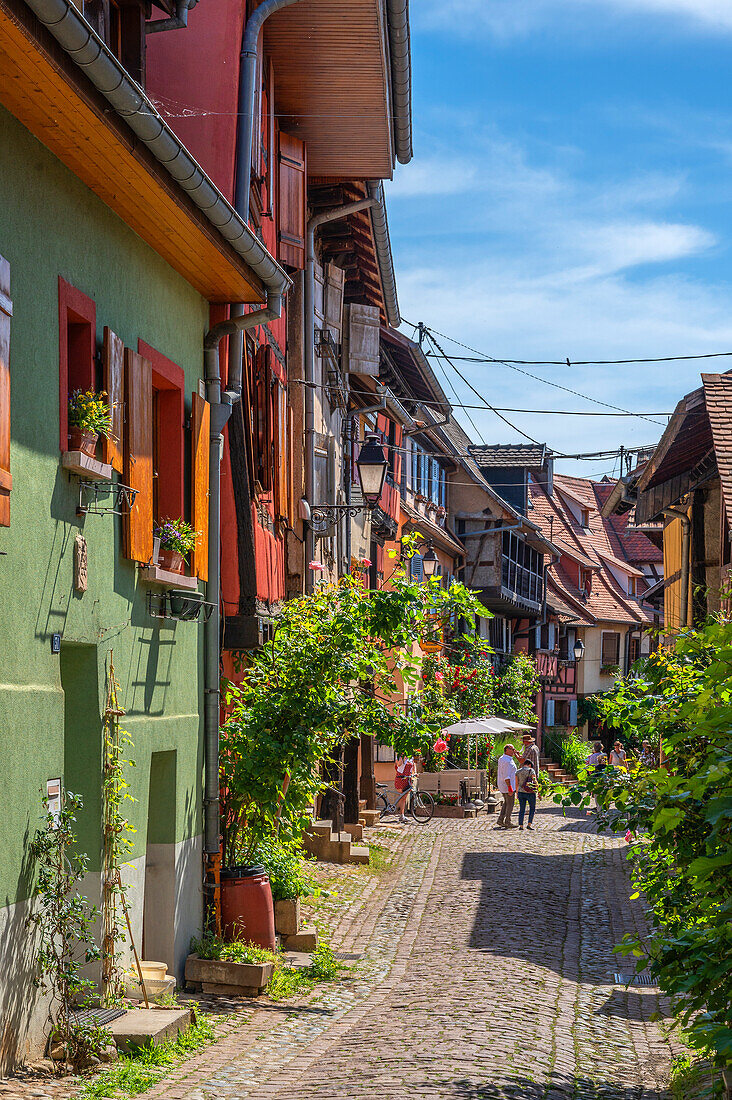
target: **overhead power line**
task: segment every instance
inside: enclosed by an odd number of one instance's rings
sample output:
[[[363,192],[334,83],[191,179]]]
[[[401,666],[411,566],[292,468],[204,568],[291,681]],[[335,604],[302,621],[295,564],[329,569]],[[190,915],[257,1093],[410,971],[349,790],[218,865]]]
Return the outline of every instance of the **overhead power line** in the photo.
[[[542,366],[560,366],[564,367],[585,366],[620,365],[644,364],[711,359],[721,357],[732,357],[732,352],[720,352],[695,355],[683,355],[652,358],[643,358],[612,360],[595,360],[583,361],[567,358],[563,360],[549,360],[533,361],[510,359],[500,359],[478,354],[474,356],[452,356],[459,361],[480,363],[484,362],[509,365]],[[433,352],[428,352],[428,356],[437,358]]]
[[[661,427],[666,427],[661,422],[654,420],[645,414],[639,413],[633,413],[629,410],[595,398],[576,390],[551,381],[526,370],[510,361],[498,359],[485,355],[483,361],[505,366],[534,380],[569,393],[582,399],[598,405],[642,419]],[[484,400],[483,396],[469,383],[435,340],[435,334],[479,355],[483,355],[480,351],[449,336],[420,323],[413,327],[422,334],[428,334],[431,341],[440,351],[453,368],[477,396]],[[517,432],[533,442],[536,441],[501,416]]]

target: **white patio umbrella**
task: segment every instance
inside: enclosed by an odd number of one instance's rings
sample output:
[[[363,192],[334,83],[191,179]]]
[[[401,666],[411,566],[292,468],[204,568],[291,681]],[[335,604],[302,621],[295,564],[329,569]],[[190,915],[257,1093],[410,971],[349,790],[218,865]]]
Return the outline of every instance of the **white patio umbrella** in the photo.
[[[448,734],[452,737],[476,737],[480,734],[488,733],[498,736],[504,735],[519,730],[531,730],[531,726],[495,716],[487,716],[479,718],[472,718],[459,721],[441,730],[443,735]],[[470,743],[468,749],[468,760],[470,760]],[[476,746],[476,767],[477,765],[477,744]]]

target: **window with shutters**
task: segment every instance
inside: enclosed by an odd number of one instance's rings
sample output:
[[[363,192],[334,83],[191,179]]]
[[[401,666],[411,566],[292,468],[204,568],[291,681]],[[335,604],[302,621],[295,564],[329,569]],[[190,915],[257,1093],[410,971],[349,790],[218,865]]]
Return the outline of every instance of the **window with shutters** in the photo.
[[[629,638],[628,653],[629,666],[633,664],[639,660],[641,655],[641,640],[639,636],[634,634]]]
[[[602,631],[601,658],[601,664],[603,668],[616,667],[620,664],[620,634],[617,632]]]
[[[11,435],[10,402],[10,365],[9,361],[12,306],[10,295],[10,266],[8,261],[0,256],[0,526],[10,526],[10,495],[12,488],[12,478],[10,466]]]
[[[138,352],[150,363],[151,371],[152,405],[153,522],[156,526],[168,519],[185,518],[184,487],[184,393],[185,379],[183,369],[143,341],[138,340]]]
[[[60,277],[58,283],[59,317],[59,401],[60,449],[63,453],[69,449],[68,416],[68,398],[77,390],[86,391],[98,389],[95,368],[96,334],[96,306],[94,301]]]

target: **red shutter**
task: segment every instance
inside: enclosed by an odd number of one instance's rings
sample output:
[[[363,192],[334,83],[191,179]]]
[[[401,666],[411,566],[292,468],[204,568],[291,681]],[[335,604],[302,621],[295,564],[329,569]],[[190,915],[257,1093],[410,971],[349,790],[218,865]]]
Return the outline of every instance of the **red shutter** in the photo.
[[[122,340],[105,325],[103,341],[103,364],[104,388],[107,394],[111,412],[112,436],[104,441],[104,461],[112,466],[118,473],[123,473],[123,446],[124,400],[123,384],[124,380],[124,345]]]
[[[199,535],[192,561],[192,573],[202,580],[208,580],[209,491],[210,404],[194,391],[192,397],[192,525]]]
[[[152,369],[149,361],[126,347],[125,352],[125,395],[126,413],[124,463],[126,484],[138,491],[135,503],[125,521],[125,556],[139,562],[147,563],[151,560],[153,549],[153,474]]]
[[[305,269],[306,202],[307,177],[305,144],[298,139],[280,131],[279,138],[278,225],[278,258],[280,262],[296,269]]]
[[[10,375],[9,368],[10,330],[12,311],[12,303],[9,295],[10,287],[10,267],[8,261],[0,256],[0,526],[10,526],[10,492],[12,488],[12,477],[10,471]]]
[[[257,460],[256,477],[265,493],[273,488],[273,436],[272,385],[273,379],[271,362],[272,350],[270,346],[265,344],[257,350],[256,363],[256,403],[255,408],[257,451]]]

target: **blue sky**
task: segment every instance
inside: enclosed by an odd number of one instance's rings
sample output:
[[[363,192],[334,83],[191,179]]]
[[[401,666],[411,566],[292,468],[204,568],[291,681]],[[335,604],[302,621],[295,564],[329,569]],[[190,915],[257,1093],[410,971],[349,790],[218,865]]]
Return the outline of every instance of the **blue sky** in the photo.
[[[402,316],[427,324],[499,359],[610,359],[732,350],[732,0],[411,0],[414,81],[415,159],[386,186]],[[652,367],[527,368],[552,381],[633,411],[671,411],[680,397],[699,384],[699,371],[732,368],[732,358],[704,364],[673,363]],[[635,419],[533,416],[506,414],[532,437],[569,452],[654,443],[664,426]],[[504,367],[457,363],[476,387],[497,406],[591,410],[594,405]],[[486,443],[521,440],[490,412],[470,413]],[[613,462],[564,464],[560,470],[595,475],[610,471]],[[462,401],[478,401],[453,374]],[[478,436],[462,412],[465,429]]]

